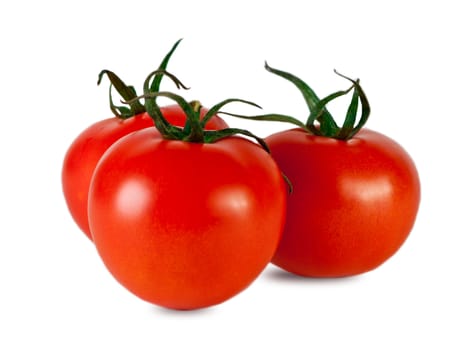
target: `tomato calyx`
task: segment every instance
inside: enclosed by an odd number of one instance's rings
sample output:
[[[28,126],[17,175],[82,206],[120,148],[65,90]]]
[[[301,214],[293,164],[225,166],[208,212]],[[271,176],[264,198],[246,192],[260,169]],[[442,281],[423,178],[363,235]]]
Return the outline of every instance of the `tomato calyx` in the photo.
[[[112,112],[118,119],[127,119],[146,112],[145,106],[137,99],[137,94],[135,89],[132,85],[127,85],[112,71],[105,69],[99,73],[97,84],[100,85],[104,75],[108,77],[110,82],[109,91],[109,104]],[[158,69],[161,70],[165,70],[171,57],[182,39],[179,39],[163,59]],[[127,105],[119,106],[114,104],[112,96],[112,88],[114,88],[124,101],[128,101],[133,100],[133,102]],[[164,74],[157,74],[154,78],[151,85],[151,91],[158,92],[160,89],[160,84]],[[186,89],[183,85],[182,87]]]
[[[143,98],[146,111],[154,121],[155,126],[165,140],[166,139],[197,143],[213,143],[223,138],[240,134],[252,138],[257,141],[266,152],[271,153],[265,141],[248,130],[237,128],[226,128],[218,130],[205,130],[206,125],[217,113],[230,114],[221,111],[221,108],[228,104],[238,102],[262,108],[253,102],[237,98],[229,98],[218,103],[213,106],[201,117],[201,105],[197,100],[188,102],[181,96],[175,93],[167,91],[153,91],[149,81],[156,75],[165,75],[171,78],[179,89],[184,86],[179,79],[170,73],[164,70],[159,69],[149,74],[144,83],[144,94],[122,102],[130,105]],[[185,114],[186,120],[184,127],[179,127],[171,124],[163,115],[156,101],[158,97],[165,97],[172,100],[179,105]]]
[[[303,96],[307,104],[310,113],[305,123],[292,116],[277,114],[269,114],[254,116],[247,116],[225,113],[238,117],[248,119],[270,121],[285,122],[293,124],[314,135],[344,140],[349,140],[358,133],[368,120],[370,113],[370,108],[368,100],[364,92],[359,83],[359,79],[355,80],[341,74],[334,69],[335,74],[353,83],[348,89],[335,92],[322,99],[320,99],[307,83],[290,73],[272,68],[265,61],[265,69],[293,83],[299,90]],[[342,126],[340,128],[327,108],[327,104],[339,97],[346,95],[353,90],[353,94]],[[361,102],[361,115],[357,124],[357,119],[358,107]]]

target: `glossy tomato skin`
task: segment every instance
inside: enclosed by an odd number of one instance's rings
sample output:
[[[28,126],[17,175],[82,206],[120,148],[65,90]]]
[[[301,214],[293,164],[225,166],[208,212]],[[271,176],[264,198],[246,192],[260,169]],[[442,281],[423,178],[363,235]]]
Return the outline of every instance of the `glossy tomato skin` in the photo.
[[[122,137],[132,132],[153,126],[153,121],[147,113],[144,113],[124,120],[117,118],[109,118],[98,122],[85,129],[73,142],[70,146],[64,158],[62,172],[62,183],[63,191],[68,208],[74,220],[87,237],[92,239],[91,233],[89,227],[87,213],[88,194],[90,181],[94,170],[99,160],[106,150],[114,143]],[[172,125],[183,126],[186,120],[183,110],[177,105],[169,105],[161,108],[163,115]],[[225,128],[227,125],[220,117],[214,116],[205,127],[212,130]],[[207,109],[201,109],[202,116],[206,113]]]
[[[266,140],[276,161],[292,183],[294,191],[288,198],[287,218],[283,236],[273,260],[274,264],[292,273],[312,277],[340,277],[360,274],[374,269],[391,257],[401,246],[408,236],[414,224],[420,201],[420,184],[417,170],[411,158],[399,144],[382,134],[366,129],[361,130],[352,140],[344,141],[311,135],[299,128],[270,135]]]
[[[270,261],[280,240],[285,218],[286,188],[279,169],[270,155],[255,143],[240,137],[231,137],[209,144],[164,140],[152,127],[126,136],[112,146],[100,161],[94,173],[89,196],[89,220],[94,241],[100,256],[113,276],[131,292],[146,301],[172,309],[193,309],[211,306],[227,300],[247,287],[261,272]]]

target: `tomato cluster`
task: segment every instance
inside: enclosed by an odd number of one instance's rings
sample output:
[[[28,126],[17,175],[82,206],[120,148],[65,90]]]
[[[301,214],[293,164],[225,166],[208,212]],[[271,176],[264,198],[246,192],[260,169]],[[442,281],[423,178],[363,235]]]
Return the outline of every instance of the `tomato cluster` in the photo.
[[[306,83],[289,73],[266,67],[270,72],[290,81],[302,92],[310,112],[306,124],[290,116],[271,114],[259,116],[234,116],[251,119],[290,122],[298,127],[261,138],[246,130],[231,127],[218,115],[223,106],[235,102],[254,104],[240,99],[227,99],[207,109],[195,101],[189,103],[177,94],[159,90],[162,77],[173,79],[179,89],[184,87],[178,79],[165,70],[179,40],[164,58],[158,69],[149,75],[143,84],[143,95],[138,96],[134,88],[125,84],[112,72],[105,70],[99,75],[99,83],[105,74],[123,99],[122,106],[115,106],[110,91],[110,106],[115,116],[92,125],[76,138],[66,153],[62,174],[63,192],[72,217],[95,246],[106,267],[120,284],[142,299],[154,304],[175,309],[196,309],[221,303],[242,291],[254,281],[270,262],[292,273],[314,277],[338,277],[363,273],[374,269],[393,255],[405,241],[415,221],[420,199],[420,186],[416,167],[408,154],[396,142],[381,134],[363,127],[369,115],[369,104],[359,82],[348,78],[352,86],[320,100]],[[353,95],[344,124],[340,128],[326,108],[328,102],[352,91]],[[163,106],[157,104],[158,97],[170,98],[175,104]],[[357,123],[356,116],[361,103],[361,117]]]

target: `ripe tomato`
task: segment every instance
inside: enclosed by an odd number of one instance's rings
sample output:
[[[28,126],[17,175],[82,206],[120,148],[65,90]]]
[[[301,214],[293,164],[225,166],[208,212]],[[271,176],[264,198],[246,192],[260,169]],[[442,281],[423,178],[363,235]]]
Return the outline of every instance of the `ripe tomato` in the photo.
[[[255,279],[270,261],[278,244],[284,224],[286,197],[286,186],[279,169],[270,155],[256,144],[242,137],[230,136],[211,143],[200,143],[165,139],[152,127],[125,136],[109,148],[96,167],[89,192],[89,222],[96,247],[106,267],[123,286],[142,299],[155,304],[176,309],[194,309],[218,304],[230,298],[244,289]]]
[[[110,146],[122,137],[132,132],[155,125],[151,117],[146,113],[142,113],[126,119],[120,119],[115,117],[106,119],[98,122],[85,129],[73,142],[66,153],[63,164],[62,173],[62,181],[63,191],[68,208],[73,218],[82,231],[91,239],[91,234],[88,223],[87,208],[89,186],[93,172],[100,158]],[[177,105],[169,105],[161,108],[163,115],[172,125],[183,126],[186,120],[183,110]],[[220,117],[214,116],[205,126],[211,130],[224,128],[228,126]],[[201,113],[202,117],[206,112],[206,109],[202,108]]]
[[[283,121],[295,124],[298,128],[277,133],[269,136],[265,140],[274,158],[293,186],[293,193],[289,195],[286,223],[282,240],[272,261],[276,265],[295,274],[314,277],[338,277],[359,274],[372,270],[392,256],[401,246],[409,234],[415,221],[420,201],[420,183],[416,168],[411,158],[400,145],[385,135],[363,128],[370,114],[368,100],[359,83],[338,73],[342,77],[352,82],[352,86],[347,90],[335,92],[320,100],[312,89],[299,78],[289,73],[272,68],[265,64],[267,70],[293,83],[301,92],[307,104],[310,114],[305,124],[293,117],[276,114],[271,114],[246,118],[261,120]],[[350,92],[354,92],[343,124],[340,128],[326,107],[329,102]],[[357,124],[356,117],[361,101],[361,116]]]
[[[315,277],[335,277],[359,274],[374,269],[394,254],[401,246],[409,234],[415,221],[420,199],[420,187],[418,174],[412,159],[399,144],[382,134],[366,129],[360,130],[350,141],[312,135],[299,128],[276,133],[265,139],[276,162],[293,184],[293,193],[288,196],[287,218],[283,238],[272,261],[278,266],[293,273]]]

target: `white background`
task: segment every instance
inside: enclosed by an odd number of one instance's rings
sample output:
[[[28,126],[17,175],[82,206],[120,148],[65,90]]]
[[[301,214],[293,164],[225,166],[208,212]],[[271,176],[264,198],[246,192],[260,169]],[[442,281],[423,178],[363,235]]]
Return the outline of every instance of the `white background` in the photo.
[[[0,64],[1,167],[0,196],[0,349],[243,349],[248,348],[335,349],[475,349],[474,224],[474,114],[475,55],[473,51],[474,13],[471,1],[280,1],[264,2],[240,0],[235,2],[189,1],[22,1],[4,1],[0,6],[1,59]],[[175,312],[152,306],[127,293],[105,270],[93,247],[71,220],[62,196],[60,177],[62,158],[72,139],[89,124],[108,117],[107,84],[96,87],[97,73],[107,67],[138,88],[146,75],[156,67],[178,38],[184,38],[168,67],[192,88],[184,97],[200,99],[207,106],[231,96],[257,101],[266,112],[288,113],[302,119],[306,117],[306,105],[297,90],[289,83],[263,70],[264,61],[302,77],[322,96],[349,85],[332,73],[334,68],[353,77],[359,77],[373,107],[368,127],[384,133],[400,142],[413,157],[419,169],[422,185],[422,200],[417,222],[407,242],[393,258],[375,271],[353,278],[334,280],[312,280],[293,277],[270,266],[247,290],[219,306],[194,312]],[[231,119],[227,122],[246,127],[263,136],[288,125],[263,124]],[[242,111],[240,106],[229,105],[227,111]]]

